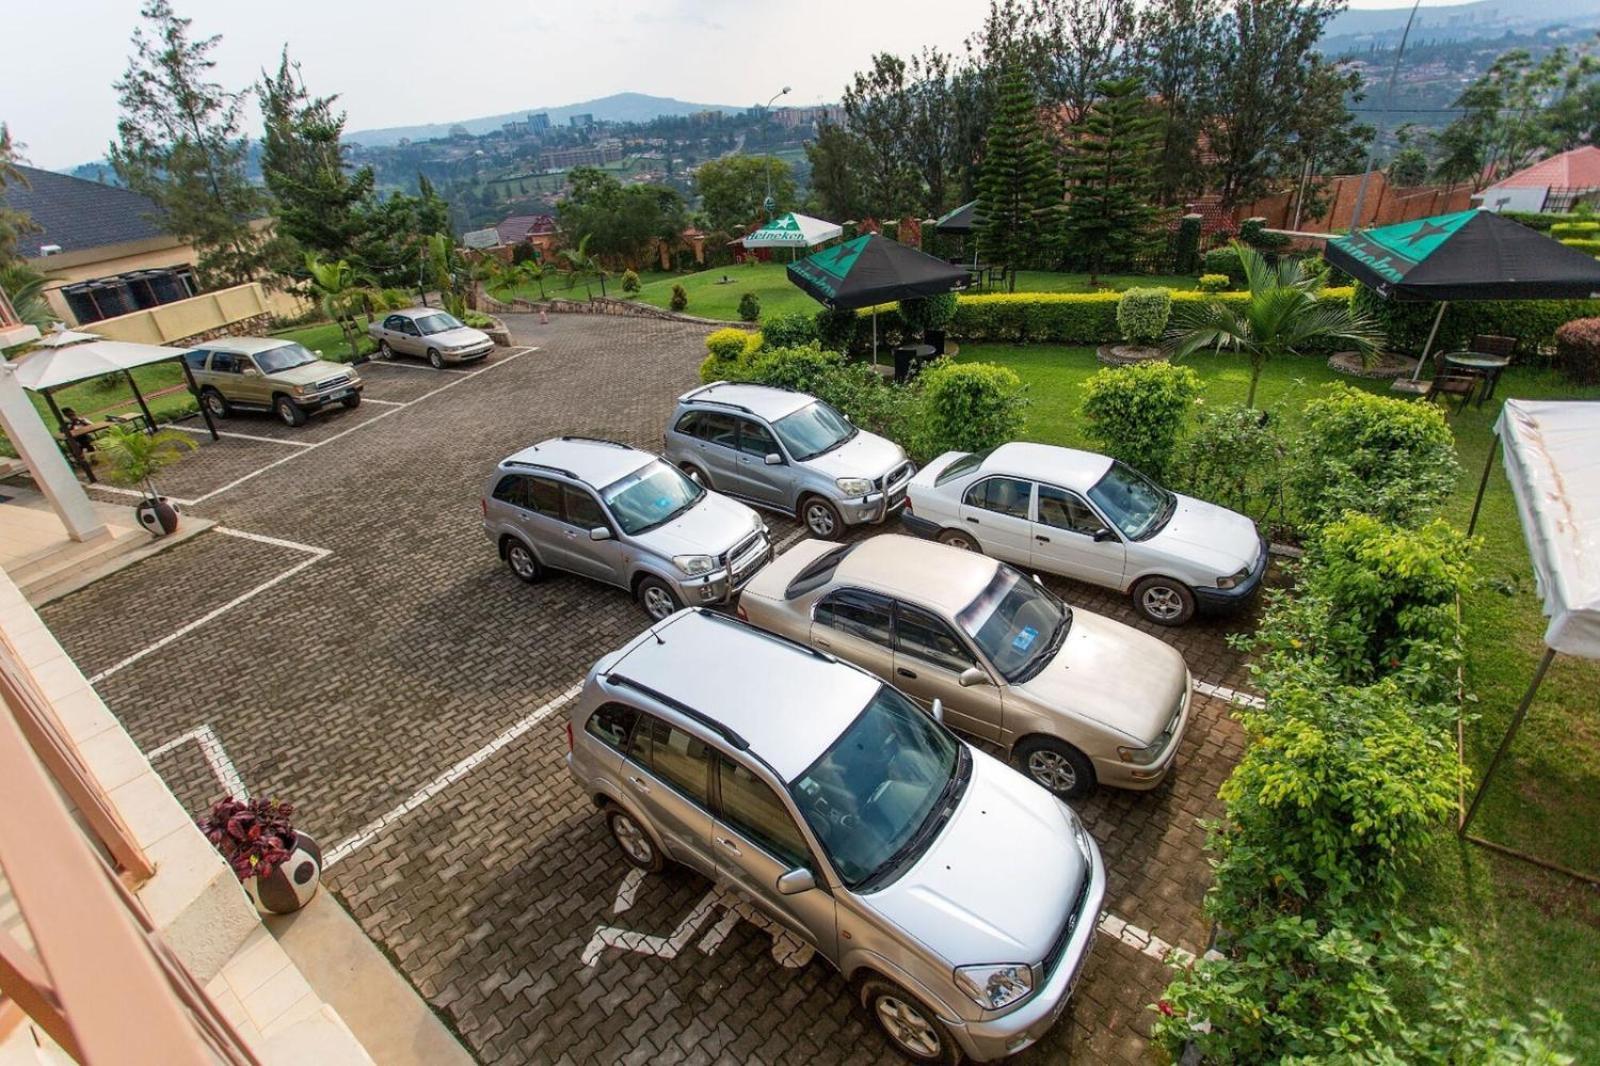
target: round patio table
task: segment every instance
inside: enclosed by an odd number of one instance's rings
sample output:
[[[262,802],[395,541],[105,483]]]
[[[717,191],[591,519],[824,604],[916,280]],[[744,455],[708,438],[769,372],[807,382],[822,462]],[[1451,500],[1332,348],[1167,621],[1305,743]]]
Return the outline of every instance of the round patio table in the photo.
[[[1470,351],[1458,351],[1444,354],[1442,358],[1445,364],[1475,371],[1483,375],[1485,379],[1485,387],[1479,393],[1476,406],[1481,408],[1485,400],[1492,397],[1501,374],[1511,361],[1510,357],[1489,355]]]

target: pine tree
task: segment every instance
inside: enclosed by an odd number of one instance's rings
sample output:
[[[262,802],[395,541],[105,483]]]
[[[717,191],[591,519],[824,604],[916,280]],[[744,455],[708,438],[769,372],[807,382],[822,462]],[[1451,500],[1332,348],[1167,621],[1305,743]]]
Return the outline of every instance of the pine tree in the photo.
[[[372,193],[374,177],[370,167],[347,173],[341,144],[345,115],[332,109],[336,97],[312,98],[306,91],[297,64],[291,63],[285,48],[276,75],[264,74],[258,90],[265,123],[261,165],[265,184],[273,196],[277,233],[298,245],[293,258],[299,261],[308,250],[322,259],[337,260],[349,257],[361,225],[356,208]]]
[[[1082,260],[1091,274],[1091,286],[1109,263],[1126,263],[1147,245],[1157,214],[1155,207],[1155,169],[1161,145],[1161,118],[1146,98],[1140,78],[1129,77],[1097,83],[1096,98],[1066,145],[1067,202],[1063,227],[1074,257]]]
[[[261,267],[261,239],[250,223],[264,213],[264,196],[245,176],[247,141],[239,129],[245,93],[227,91],[207,78],[216,64],[210,54],[221,38],[190,39],[190,20],[177,17],[167,0],[149,0],[140,11],[149,26],[136,28],[132,38],[133,52],[123,77],[114,84],[122,113],[118,121],[118,140],[110,146],[110,160],[124,184],[155,202],[170,233],[193,244],[199,252],[198,272],[204,284],[239,283],[252,279]]]
[[[1014,65],[1003,75],[994,113],[989,126],[977,192],[982,220],[979,230],[979,247],[985,258],[1005,264],[1014,291],[1016,269],[1026,264],[1049,260],[1057,246],[1060,204],[1060,181],[1042,132],[1032,91],[1022,67]]]

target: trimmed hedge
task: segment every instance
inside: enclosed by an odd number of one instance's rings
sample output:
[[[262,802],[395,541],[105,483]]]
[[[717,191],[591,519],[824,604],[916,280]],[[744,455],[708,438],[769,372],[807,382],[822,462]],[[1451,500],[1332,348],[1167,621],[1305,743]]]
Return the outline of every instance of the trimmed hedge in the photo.
[[[1563,325],[1556,331],[1556,365],[1567,380],[1579,385],[1600,384],[1600,318],[1576,319]]]
[[[962,296],[949,332],[966,341],[1045,342],[1086,345],[1117,342],[1121,335],[1117,324],[1118,292],[1088,293],[1004,293]],[[1247,302],[1248,292],[1210,294],[1192,291],[1176,291],[1171,294],[1173,315],[1186,306],[1215,299],[1227,302]],[[1319,298],[1333,303],[1351,299],[1351,289],[1324,289]],[[884,317],[880,314],[880,344],[884,330]]]
[[[1487,301],[1455,302],[1445,311],[1433,349],[1447,351],[1469,347],[1475,335],[1509,336],[1518,339],[1517,354],[1535,354],[1541,346],[1553,344],[1556,330],[1566,322],[1581,318],[1600,316],[1600,300],[1538,300],[1530,301]],[[1379,325],[1390,349],[1412,353],[1420,352],[1439,309],[1437,303],[1385,301],[1364,285],[1356,285],[1351,303],[1355,310],[1369,314]]]
[[[1549,227],[1548,234],[1553,238],[1560,240],[1571,237],[1590,238],[1600,235],[1600,221],[1590,220],[1556,222]]]
[[[1591,233],[1585,236],[1571,236],[1560,239],[1560,244],[1591,255],[1600,255],[1600,233]]]
[[[1555,225],[1586,220],[1586,216],[1570,213],[1554,213],[1507,211],[1501,211],[1500,216],[1541,232],[1548,232]]]

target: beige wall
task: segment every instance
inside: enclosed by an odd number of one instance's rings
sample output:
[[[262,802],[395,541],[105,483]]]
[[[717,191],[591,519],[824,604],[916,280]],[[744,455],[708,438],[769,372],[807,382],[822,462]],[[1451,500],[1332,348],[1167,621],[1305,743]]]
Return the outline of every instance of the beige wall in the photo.
[[[95,322],[84,328],[108,339],[159,345],[218,331],[264,314],[293,314],[296,309],[279,306],[286,300],[296,300],[289,294],[268,293],[260,283],[252,283],[205,293],[198,296]]]

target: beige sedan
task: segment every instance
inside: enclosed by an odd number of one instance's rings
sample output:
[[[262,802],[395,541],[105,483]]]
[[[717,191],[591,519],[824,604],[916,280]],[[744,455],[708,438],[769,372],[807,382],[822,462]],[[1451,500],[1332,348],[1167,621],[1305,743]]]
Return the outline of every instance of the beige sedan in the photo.
[[[1107,618],[1069,606],[1038,583],[998,560],[916,538],[885,534],[848,545],[805,539],[765,568],[742,592],[738,613],[752,623],[861,666],[896,686],[927,708],[941,699],[946,724],[1004,749],[1020,770],[1063,799],[1084,796],[1097,784],[1136,790],[1155,788],[1171,769],[1190,715],[1191,680],[1182,655],[1165,642]]]

